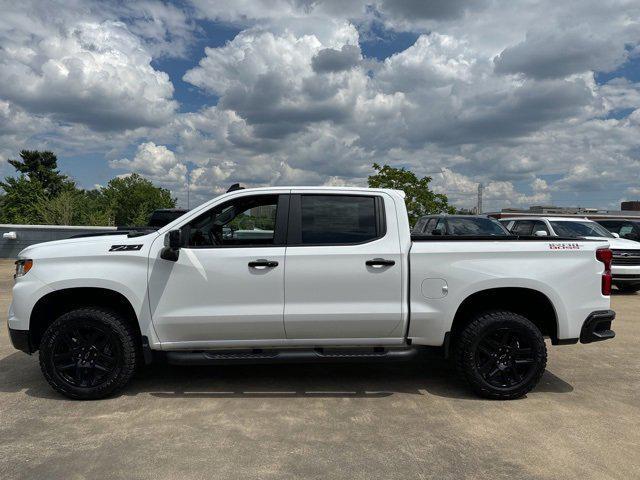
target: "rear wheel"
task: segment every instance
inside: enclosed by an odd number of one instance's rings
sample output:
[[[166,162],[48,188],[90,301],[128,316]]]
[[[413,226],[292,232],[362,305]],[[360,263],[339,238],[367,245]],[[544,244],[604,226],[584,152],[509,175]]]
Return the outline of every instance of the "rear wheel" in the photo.
[[[55,390],[70,398],[79,399],[99,399],[110,395],[127,384],[135,372],[138,362],[136,347],[136,336],[127,322],[116,313],[100,309],[82,308],[66,313],[53,322],[44,333],[40,347],[40,367],[46,379]]]
[[[456,361],[458,370],[476,393],[484,397],[495,399],[515,399],[523,396],[535,387],[545,370],[547,354],[544,340],[538,328],[523,316],[507,311],[497,311],[481,314],[469,323],[461,333],[456,344]]]

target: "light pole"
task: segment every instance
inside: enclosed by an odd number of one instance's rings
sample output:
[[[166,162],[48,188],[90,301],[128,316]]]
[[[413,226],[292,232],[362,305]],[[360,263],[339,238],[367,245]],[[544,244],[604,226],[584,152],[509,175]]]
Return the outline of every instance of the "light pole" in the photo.
[[[187,198],[187,210],[190,210],[190,174],[189,169],[187,164],[186,166],[186,178]]]

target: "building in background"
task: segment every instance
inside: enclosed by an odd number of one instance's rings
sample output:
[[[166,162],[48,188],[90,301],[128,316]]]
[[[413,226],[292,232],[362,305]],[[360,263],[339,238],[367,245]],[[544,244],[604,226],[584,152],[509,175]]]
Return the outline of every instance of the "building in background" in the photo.
[[[621,203],[621,210],[624,211],[640,211],[640,201],[625,201]]]
[[[506,218],[516,216],[530,215],[535,216],[576,216],[583,217],[595,220],[599,219],[618,218],[640,219],[640,201],[627,201],[621,203],[621,210],[612,210],[584,207],[564,207],[548,205],[538,205],[532,206],[527,209],[505,208],[498,212],[487,213],[487,215],[497,218]]]

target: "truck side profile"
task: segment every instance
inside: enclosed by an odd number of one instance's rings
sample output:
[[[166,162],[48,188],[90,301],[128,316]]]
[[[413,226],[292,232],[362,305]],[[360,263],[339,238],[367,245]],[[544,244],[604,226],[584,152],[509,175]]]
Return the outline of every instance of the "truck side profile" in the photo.
[[[19,254],[8,323],[13,346],[28,353],[39,351],[41,371],[54,389],[72,398],[102,398],[125,386],[141,364],[157,359],[184,365],[295,361],[325,361],[405,359],[433,348],[454,359],[459,371],[478,395],[506,400],[524,395],[536,385],[546,367],[546,336],[554,345],[605,340],[615,336],[610,326],[616,314],[610,310],[611,254],[606,241],[562,238],[411,236],[403,192],[381,189],[310,187],[275,187],[232,191],[205,203],[155,232],[143,235],[99,236],[49,242],[28,247]]]

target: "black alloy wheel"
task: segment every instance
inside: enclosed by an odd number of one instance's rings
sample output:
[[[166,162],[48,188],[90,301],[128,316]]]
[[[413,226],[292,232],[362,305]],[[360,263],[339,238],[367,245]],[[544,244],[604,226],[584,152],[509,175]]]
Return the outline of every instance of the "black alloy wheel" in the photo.
[[[546,367],[547,354],[545,341],[538,327],[525,317],[510,311],[491,311],[480,314],[470,321],[454,339],[456,364],[458,371],[476,393],[483,397],[495,399],[511,399],[520,398],[534,388],[542,376]]]
[[[478,372],[487,383],[498,388],[512,388],[527,380],[536,369],[533,349],[525,336],[520,333],[509,328],[500,328],[488,332],[480,339],[476,351],[475,359]]]
[[[40,367],[46,379],[55,390],[70,398],[79,399],[97,399],[106,397],[125,386],[134,375],[141,358],[141,343],[130,322],[118,313],[100,308],[87,307],[73,310],[62,315],[47,328],[40,343]]]
[[[103,325],[93,324],[77,326],[73,325],[63,325],[61,331],[54,341],[53,350],[53,359],[54,374],[63,381],[74,387],[95,387],[103,384],[121,368],[122,359],[121,348],[112,332],[108,331]]]

